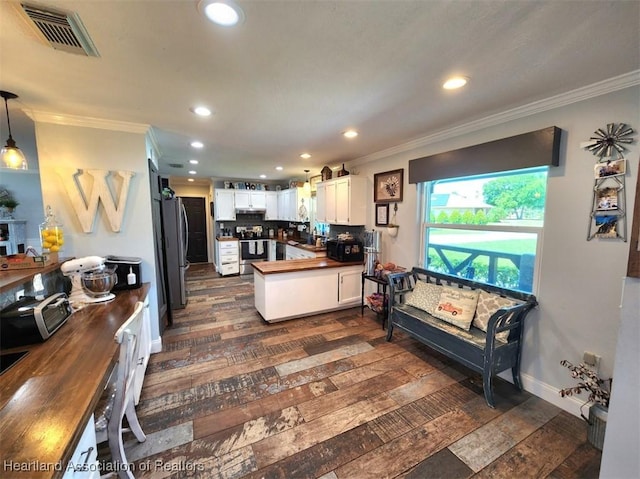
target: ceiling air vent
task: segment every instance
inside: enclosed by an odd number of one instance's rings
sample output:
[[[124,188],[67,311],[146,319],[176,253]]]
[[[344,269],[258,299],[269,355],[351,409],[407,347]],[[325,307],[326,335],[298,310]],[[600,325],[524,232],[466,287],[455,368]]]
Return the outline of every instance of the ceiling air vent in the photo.
[[[23,11],[33,23],[37,30],[53,48],[71,53],[97,57],[99,56],[98,52],[93,42],[90,38],[82,22],[77,14],[53,10],[48,7],[36,6],[23,3],[21,5]]]
[[[170,167],[173,168],[181,168],[185,167],[181,164],[171,163],[167,165]]]

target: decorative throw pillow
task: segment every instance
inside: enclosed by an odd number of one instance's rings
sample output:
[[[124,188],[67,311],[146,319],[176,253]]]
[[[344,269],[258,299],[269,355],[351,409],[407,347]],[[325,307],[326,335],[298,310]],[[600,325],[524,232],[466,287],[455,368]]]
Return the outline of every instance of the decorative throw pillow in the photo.
[[[433,312],[437,306],[440,296],[443,287],[432,283],[427,283],[423,281],[417,281],[413,291],[405,296],[405,304],[410,305],[423,310],[433,315]]]
[[[500,296],[494,293],[491,293],[481,290],[478,299],[476,310],[476,314],[473,320],[473,326],[487,332],[488,322],[491,316],[498,310],[504,307],[510,307],[519,303],[517,302]],[[496,338],[506,343],[508,336],[508,331],[497,334]]]
[[[467,331],[469,330],[474,316],[478,299],[478,291],[467,290],[463,289],[448,287],[443,287],[437,306],[432,314],[434,316]]]

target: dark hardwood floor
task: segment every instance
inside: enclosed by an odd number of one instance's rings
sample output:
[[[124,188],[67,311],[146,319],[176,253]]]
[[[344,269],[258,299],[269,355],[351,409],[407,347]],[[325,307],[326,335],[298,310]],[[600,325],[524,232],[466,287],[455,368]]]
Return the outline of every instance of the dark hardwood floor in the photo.
[[[254,309],[252,277],[218,277],[210,265],[193,265],[188,276],[189,305],[175,314],[173,326],[163,335],[163,352],[152,355],[137,412],[148,440],[141,445],[127,439],[127,452],[137,478],[338,478],[466,478],[470,477],[539,478],[598,478],[601,453],[587,443],[585,422],[530,394],[518,392],[504,380],[496,381],[497,409],[485,405],[479,376],[397,332],[389,344],[374,313],[367,310],[362,317],[358,308],[267,325]]]

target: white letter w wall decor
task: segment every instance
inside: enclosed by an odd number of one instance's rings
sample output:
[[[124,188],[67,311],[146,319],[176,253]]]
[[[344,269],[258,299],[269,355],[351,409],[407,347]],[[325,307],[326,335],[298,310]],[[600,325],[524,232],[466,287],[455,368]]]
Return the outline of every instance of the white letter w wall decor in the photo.
[[[116,233],[120,231],[122,221],[129,190],[130,180],[136,173],[128,171],[114,171],[91,169],[84,170],[63,168],[58,168],[55,172],[61,177],[68,195],[74,208],[84,233],[92,233],[99,201],[101,201],[112,230]],[[117,196],[113,194],[107,178],[112,173],[120,178],[120,185],[117,206],[114,199]],[[87,177],[91,177],[91,183]]]

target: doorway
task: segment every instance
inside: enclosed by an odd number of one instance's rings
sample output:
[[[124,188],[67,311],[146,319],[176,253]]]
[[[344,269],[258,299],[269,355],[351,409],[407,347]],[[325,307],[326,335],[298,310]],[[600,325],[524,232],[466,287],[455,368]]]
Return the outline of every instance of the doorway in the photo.
[[[205,198],[199,197],[187,197],[181,196],[182,201],[186,211],[188,222],[188,241],[187,260],[191,263],[208,263],[207,242],[207,228],[206,224],[207,212]]]

